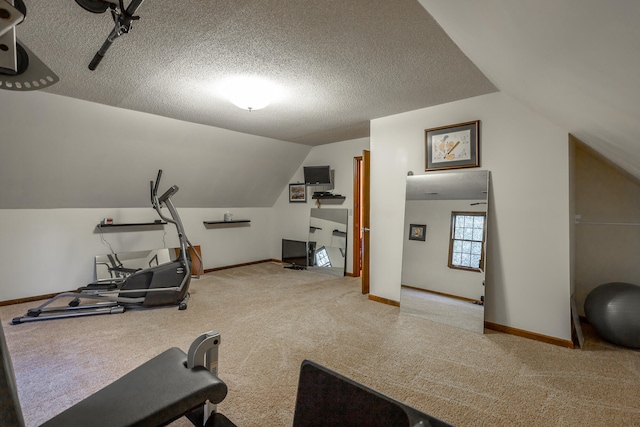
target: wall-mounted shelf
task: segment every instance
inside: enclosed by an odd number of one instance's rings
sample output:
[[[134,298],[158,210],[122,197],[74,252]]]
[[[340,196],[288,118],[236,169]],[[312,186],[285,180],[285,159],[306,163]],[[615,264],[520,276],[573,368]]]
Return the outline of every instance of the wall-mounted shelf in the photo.
[[[341,204],[345,201],[346,197],[345,196],[337,195],[315,195],[311,197],[313,198],[312,199],[316,200],[316,204],[319,209],[323,203],[326,204]]]
[[[246,223],[250,223],[250,220],[246,219],[239,219],[241,220],[236,220],[226,221],[222,220],[218,221],[203,221],[204,226],[205,225],[218,225],[233,224]]]
[[[124,223],[102,224],[98,224],[97,227],[100,228],[113,228],[120,227],[151,226],[158,226],[165,225],[168,223],[163,221],[159,221],[157,222],[134,223]]]
[[[312,196],[312,199],[325,200],[338,200],[343,201],[347,198],[344,196],[337,195],[325,196],[314,196],[316,195]]]

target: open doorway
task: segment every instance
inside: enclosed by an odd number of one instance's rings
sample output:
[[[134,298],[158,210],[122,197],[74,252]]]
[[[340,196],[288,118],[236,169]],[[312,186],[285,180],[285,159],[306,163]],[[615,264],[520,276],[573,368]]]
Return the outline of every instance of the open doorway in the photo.
[[[362,287],[362,294],[369,294],[369,204],[370,184],[369,177],[370,151],[364,150],[362,156],[354,157],[354,206],[353,210],[354,214],[353,240],[353,275],[356,277],[361,277]]]

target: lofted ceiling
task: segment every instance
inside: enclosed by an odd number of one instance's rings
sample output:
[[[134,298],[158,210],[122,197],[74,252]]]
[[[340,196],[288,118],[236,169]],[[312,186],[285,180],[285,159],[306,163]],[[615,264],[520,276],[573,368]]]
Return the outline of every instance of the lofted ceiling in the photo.
[[[18,38],[44,61],[61,79],[58,83],[43,90],[56,94],[300,144],[317,145],[369,136],[369,120],[381,117],[493,92],[497,89],[457,47],[417,0],[211,0],[146,0],[136,12],[141,20],[134,22],[131,32],[117,38],[95,71],[88,70],[88,64],[114,26],[110,13],[97,14],[86,11],[73,0],[27,0],[28,18],[17,28]],[[220,86],[228,77],[239,76],[259,76],[282,88],[282,95],[265,109],[251,112],[234,107],[221,93]]]
[[[140,17],[130,33],[118,38],[95,72],[86,67],[114,25],[109,14],[93,14],[82,9],[74,0],[26,0],[28,17],[18,28],[18,38],[59,75],[61,81],[44,91],[114,106],[311,146],[369,136],[369,120],[501,90],[526,105],[634,175],[640,178],[640,84],[640,3],[636,0],[475,0],[471,2],[444,0],[325,0],[321,1],[253,0],[146,0],[136,12]],[[220,94],[220,82],[236,74],[266,77],[283,89],[283,95],[264,110],[248,112],[234,106]]]

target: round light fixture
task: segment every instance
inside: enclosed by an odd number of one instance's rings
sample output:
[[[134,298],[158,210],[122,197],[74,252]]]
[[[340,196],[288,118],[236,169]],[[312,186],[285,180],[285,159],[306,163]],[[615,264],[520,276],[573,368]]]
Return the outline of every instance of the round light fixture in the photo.
[[[275,86],[266,80],[255,77],[239,77],[226,81],[224,87],[224,91],[229,100],[235,105],[240,108],[250,111],[258,110],[264,108],[269,105],[276,95],[277,91]]]

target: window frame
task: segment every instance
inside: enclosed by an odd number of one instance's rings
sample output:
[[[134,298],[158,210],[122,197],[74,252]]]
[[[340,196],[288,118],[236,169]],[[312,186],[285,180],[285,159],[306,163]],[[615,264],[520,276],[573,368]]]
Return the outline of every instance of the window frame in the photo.
[[[449,247],[448,260],[447,265],[449,268],[474,272],[483,272],[484,270],[485,247],[487,223],[487,213],[482,211],[474,211],[470,212],[462,211],[451,211],[451,217]],[[452,263],[454,242],[457,240],[462,241],[469,241],[462,239],[454,239],[455,234],[456,220],[457,216],[481,216],[484,218],[483,223],[483,232],[481,244],[480,265],[478,268],[455,265]],[[471,240],[474,241],[478,240]]]

